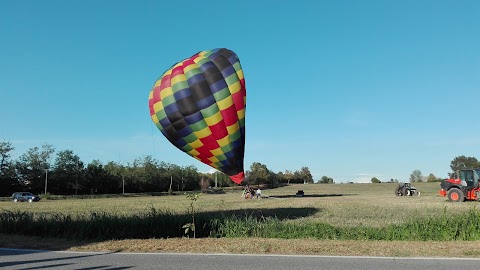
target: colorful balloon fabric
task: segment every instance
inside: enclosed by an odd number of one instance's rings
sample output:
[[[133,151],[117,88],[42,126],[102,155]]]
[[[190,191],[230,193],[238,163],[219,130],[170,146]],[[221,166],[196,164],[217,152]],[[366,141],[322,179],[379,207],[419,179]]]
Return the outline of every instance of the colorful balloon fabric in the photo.
[[[235,53],[225,48],[202,51],[174,65],[163,74],[155,83],[149,95],[149,105],[151,118],[162,133],[171,143],[181,150],[200,161],[228,175],[235,183],[240,184],[244,179],[245,110],[246,104],[246,92],[244,76],[239,59]]]

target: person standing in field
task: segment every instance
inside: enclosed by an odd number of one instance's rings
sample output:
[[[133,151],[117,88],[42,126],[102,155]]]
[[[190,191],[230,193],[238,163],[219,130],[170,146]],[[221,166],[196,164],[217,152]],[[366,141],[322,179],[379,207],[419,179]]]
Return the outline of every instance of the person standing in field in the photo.
[[[256,191],[256,198],[259,199],[261,198],[261,191],[259,187]]]

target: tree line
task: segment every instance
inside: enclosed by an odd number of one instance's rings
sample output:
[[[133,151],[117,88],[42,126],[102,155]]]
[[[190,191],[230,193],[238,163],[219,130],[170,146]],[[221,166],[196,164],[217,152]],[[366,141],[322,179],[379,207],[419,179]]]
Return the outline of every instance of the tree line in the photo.
[[[450,166],[451,172],[448,173],[448,178],[457,178],[457,172],[462,169],[475,169],[480,168],[480,163],[477,158],[473,157],[469,157],[462,155],[456,157],[450,162]],[[427,176],[423,176],[421,170],[417,169],[412,172],[409,179],[411,183],[418,182],[439,182],[444,179],[437,177],[431,173]]]
[[[78,195],[87,194],[109,194],[188,191],[204,189],[211,187],[226,187],[235,185],[228,176],[220,172],[211,174],[199,172],[195,166],[180,166],[157,160],[151,156],[145,156],[123,164],[113,161],[105,163],[95,159],[86,165],[80,157],[71,150],[56,151],[52,145],[46,143],[40,147],[32,147],[22,154],[16,160],[12,159],[14,148],[10,142],[2,141],[0,145],[0,196],[8,196],[17,191],[30,191],[37,194]],[[273,187],[291,183],[314,183],[313,178],[308,167],[303,167],[298,171],[273,172],[265,165],[255,161],[246,172],[246,179],[243,183]]]
[[[473,157],[469,157],[463,155],[455,157],[450,163],[451,172],[448,173],[447,178],[454,178],[458,177],[456,172],[462,169],[475,169],[480,168],[480,163],[477,158]],[[422,170],[417,169],[410,174],[409,180],[411,183],[420,182],[440,182],[445,178],[438,177],[431,173],[427,176],[424,176],[421,171]],[[375,177],[371,179],[371,183],[381,183],[381,181]],[[391,179],[388,183],[397,183],[400,182],[396,179]]]

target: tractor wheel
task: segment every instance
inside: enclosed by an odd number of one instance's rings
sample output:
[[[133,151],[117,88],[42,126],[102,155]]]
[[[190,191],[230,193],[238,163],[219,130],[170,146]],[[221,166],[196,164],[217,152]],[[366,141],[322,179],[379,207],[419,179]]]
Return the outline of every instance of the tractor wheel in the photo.
[[[411,190],[407,189],[406,192],[406,196],[411,196],[412,194],[411,195]]]
[[[401,196],[400,186],[399,188],[398,186],[395,190],[395,195],[397,196]]]
[[[456,188],[451,188],[447,193],[447,197],[449,201],[458,202],[463,202],[465,199],[465,197],[463,193],[460,189]]]

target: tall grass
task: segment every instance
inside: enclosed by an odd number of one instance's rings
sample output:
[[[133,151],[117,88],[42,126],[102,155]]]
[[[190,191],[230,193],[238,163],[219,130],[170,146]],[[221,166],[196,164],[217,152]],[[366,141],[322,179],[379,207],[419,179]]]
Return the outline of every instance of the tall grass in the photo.
[[[97,240],[114,239],[141,238],[157,238],[180,237],[184,236],[182,226],[186,223],[191,221],[191,216],[187,215],[180,215],[167,211],[159,211],[152,208],[148,211],[131,216],[106,212],[92,212],[87,215],[55,213],[53,214],[35,213],[20,211],[5,211],[0,212],[0,232],[2,233],[50,237],[54,237],[74,239],[93,239]]]
[[[423,241],[476,240],[480,240],[480,212],[473,208],[465,214],[460,214],[449,216],[444,213],[442,216],[431,218],[414,218],[403,224],[399,224],[389,225],[381,228],[365,226],[346,227],[342,226],[335,226],[328,224],[315,222],[295,223],[282,221],[276,218],[262,218],[248,217],[242,218],[234,217],[221,221],[217,220],[213,222],[215,232],[221,237],[245,237],[278,238],[290,239],[301,238],[333,239],[340,240],[400,240]]]
[[[413,218],[402,224],[392,224],[380,228],[369,226],[356,226],[352,227],[338,226],[314,221],[294,222],[273,217],[268,217],[249,215],[240,216],[234,215],[228,217],[203,213],[196,214],[196,237],[250,237],[291,239],[298,238],[332,239],[345,240],[412,240],[419,241],[480,240],[480,212],[474,208],[463,214],[447,215],[445,210],[443,215],[431,218]],[[99,240],[138,238],[136,239],[184,237],[182,226],[191,221],[191,216],[187,214],[175,214],[169,211],[159,211],[153,208],[134,215],[117,214],[108,212],[91,212],[87,214],[51,214],[4,210],[0,212],[0,233],[14,234],[75,239],[90,239]]]

